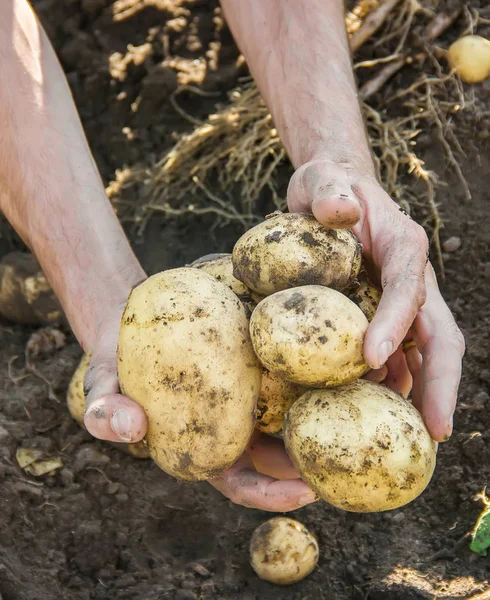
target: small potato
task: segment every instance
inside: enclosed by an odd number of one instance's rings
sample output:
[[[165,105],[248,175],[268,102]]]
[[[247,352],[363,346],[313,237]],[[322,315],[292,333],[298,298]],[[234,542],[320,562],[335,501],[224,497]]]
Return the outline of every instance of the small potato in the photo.
[[[345,295],[360,308],[370,323],[372,321],[376,313],[381,297],[381,291],[371,280],[365,271],[363,269],[359,274],[354,285],[344,291]]]
[[[250,290],[240,281],[233,276],[233,267],[231,258],[231,254],[223,254],[215,255],[211,254],[209,259],[203,257],[191,264],[192,267],[203,270],[211,275],[221,282],[228,286],[237,296],[250,296]]]
[[[448,51],[448,57],[450,65],[459,74],[462,79],[468,83],[475,83],[482,82],[490,76],[490,41],[478,35],[466,35],[455,41],[450,47]]]
[[[304,481],[323,499],[335,507],[348,511],[362,513],[387,511],[406,505],[422,493],[430,481],[436,464],[436,443],[432,440],[418,411],[399,394],[382,385],[360,379],[352,384],[333,389],[309,391],[296,401],[286,415],[284,427],[284,441],[287,452]]]
[[[198,268],[208,273],[229,287],[240,299],[249,313],[249,317],[256,304],[262,300],[264,297],[256,293],[234,277],[233,273],[232,254],[220,253],[222,254],[210,254],[202,257],[191,263],[190,267]]]
[[[204,480],[213,477],[232,466],[245,450],[255,427],[256,407],[261,381],[261,368],[252,348],[245,309],[238,298],[228,287],[200,269],[183,267],[153,275],[131,292],[121,322],[118,345],[118,376],[122,392],[142,406],[148,418],[147,443],[152,458],[162,470],[181,480]]]
[[[322,226],[312,215],[298,213],[275,214],[247,232],[236,242],[232,256],[234,276],[255,292],[264,296],[286,289],[306,285],[322,285],[338,290],[342,290],[349,286],[358,274],[361,264],[362,246],[352,232],[345,230],[329,230]]]
[[[252,536],[250,545],[251,565],[258,576],[262,579],[278,585],[289,585],[300,581],[309,575],[318,563],[319,551],[318,543],[314,535],[302,524],[298,521],[287,517],[275,517],[265,522],[255,530]]]
[[[279,292],[268,297],[258,304],[250,319],[250,331],[254,349],[263,366],[273,373],[280,375],[291,382],[310,387],[324,387],[335,386],[351,382],[365,374],[369,370],[363,358],[363,339],[368,326],[368,321],[360,309],[342,293],[322,286],[303,286]]]
[[[264,368],[262,375],[262,381],[260,393],[257,406],[257,419],[256,428],[260,431],[269,435],[281,432],[283,426],[284,416],[291,406],[307,389],[303,386],[298,385],[285,380],[283,376],[279,374],[274,374]]]
[[[60,304],[34,256],[26,252],[13,252],[3,257],[0,263],[0,315],[7,319],[16,323],[35,325],[58,325],[66,323]]]
[[[84,354],[70,382],[67,393],[67,406],[71,415],[80,426],[85,429],[84,418],[86,404],[86,400],[84,390],[84,380],[85,374],[90,364],[90,354]],[[143,442],[131,443],[133,444],[117,443],[110,444],[126,453],[138,458],[149,458],[149,453]]]

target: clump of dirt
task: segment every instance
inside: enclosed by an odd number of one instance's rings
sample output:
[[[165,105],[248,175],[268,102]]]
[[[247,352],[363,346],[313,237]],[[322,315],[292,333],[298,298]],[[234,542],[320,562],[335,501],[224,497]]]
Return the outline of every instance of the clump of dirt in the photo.
[[[454,126],[468,156],[460,164],[473,199],[469,200],[438,139],[437,129],[426,127],[418,137],[417,150],[429,170],[439,173],[449,185],[439,190],[439,209],[444,225],[441,236],[447,274],[442,290],[466,337],[468,347],[453,438],[440,448],[434,479],[424,494],[409,506],[389,513],[366,515],[346,513],[320,503],[292,513],[319,538],[320,562],[313,574],[294,587],[280,589],[257,578],[248,562],[248,546],[253,530],[271,515],[233,505],[205,483],[183,484],[168,477],[150,461],[134,459],[87,435],[71,418],[63,401],[68,383],[82,352],[69,334],[64,346],[26,360],[25,349],[35,328],[0,322],[0,331],[0,590],[3,600],[124,600],[233,600],[326,600],[399,600],[484,598],[489,589],[487,559],[470,552],[465,534],[471,529],[482,507],[473,497],[490,482],[490,306],[490,269],[488,220],[490,161],[487,126],[461,117]],[[107,185],[126,169],[155,163],[181,136],[195,128],[172,104],[172,95],[182,82],[219,95],[211,97],[186,91],[177,100],[187,113],[202,120],[224,103],[244,72],[228,30],[221,25],[217,2],[170,0],[36,0],[34,6],[53,41],[69,81],[101,173]],[[217,226],[214,216],[151,217],[143,238],[133,236],[133,219],[125,223],[138,254],[149,273],[187,263],[205,253],[229,251],[242,225]],[[20,469],[15,455],[19,447],[38,450],[40,455],[61,460],[63,466],[39,478]],[[489,86],[471,88],[476,105],[483,106]],[[400,72],[390,82],[390,93],[409,84]],[[5,236],[0,243],[0,256],[19,241]],[[277,185],[287,186],[288,172],[277,171]],[[122,204],[116,206],[122,218],[135,215]],[[135,188],[123,197],[134,208]],[[483,9],[477,0],[469,4],[466,10]],[[414,182],[407,184],[415,196],[421,191]],[[462,244],[443,244],[451,237],[459,237]],[[256,212],[268,206],[269,196]]]

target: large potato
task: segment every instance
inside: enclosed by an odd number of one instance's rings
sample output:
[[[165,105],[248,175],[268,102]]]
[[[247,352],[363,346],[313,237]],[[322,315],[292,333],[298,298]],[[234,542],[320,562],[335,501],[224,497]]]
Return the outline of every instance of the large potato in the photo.
[[[60,304],[34,256],[26,252],[12,252],[4,257],[0,262],[0,315],[16,323],[36,325],[58,325],[65,322],[63,313]]]
[[[286,380],[310,387],[320,387],[341,385],[355,380],[367,372],[368,368],[363,357],[363,339],[368,326],[368,321],[360,309],[342,293],[322,286],[303,286],[279,292],[268,297],[258,304],[250,319],[250,328],[253,347],[263,366],[273,373],[281,374]]]
[[[466,83],[476,83],[481,82],[490,77],[490,41],[478,35],[465,35],[451,44],[448,51],[448,58],[450,65]]]
[[[345,295],[357,305],[365,315],[369,322],[371,322],[375,315],[381,299],[381,290],[377,287],[364,270],[361,270],[356,281],[351,287],[344,291]]]
[[[291,406],[301,395],[307,391],[307,388],[288,381],[281,374],[273,373],[263,368],[261,387],[257,405],[257,419],[256,428],[263,433],[274,434],[281,432],[283,426],[284,416]]]
[[[86,399],[84,389],[84,378],[90,364],[90,354],[84,354],[78,366],[73,375],[68,388],[66,401],[69,412],[74,419],[81,427],[85,429],[84,418],[86,403]],[[143,441],[136,443],[110,443],[115,447],[126,453],[138,458],[149,458],[149,453]]]
[[[321,285],[342,291],[354,280],[360,269],[362,253],[362,246],[351,232],[346,230],[331,230],[324,228],[312,215],[297,213],[292,214],[275,214],[247,232],[237,241],[232,254],[234,276],[255,292],[265,296],[284,289],[306,285]]]
[[[320,497],[336,507],[352,512],[378,512],[398,508],[414,500],[427,486],[432,476],[436,461],[436,444],[431,438],[418,411],[400,395],[382,385],[363,380],[334,389],[308,391],[294,403],[285,418],[284,439],[286,449],[302,478]]]
[[[118,347],[118,375],[122,392],[143,406],[148,418],[147,444],[153,459],[166,473],[183,480],[205,480],[231,467],[244,451],[254,429],[257,400],[260,388],[261,370],[250,341],[247,316],[241,302],[229,288],[201,270],[183,267],[156,274],[134,289],[130,295],[121,322]]]

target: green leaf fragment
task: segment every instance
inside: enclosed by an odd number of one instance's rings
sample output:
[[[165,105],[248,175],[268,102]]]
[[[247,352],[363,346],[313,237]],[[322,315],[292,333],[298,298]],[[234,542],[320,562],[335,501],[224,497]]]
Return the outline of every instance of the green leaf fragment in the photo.
[[[487,556],[487,550],[490,546],[490,506],[487,505],[480,514],[472,533],[472,540],[470,546],[470,550],[482,556]]]

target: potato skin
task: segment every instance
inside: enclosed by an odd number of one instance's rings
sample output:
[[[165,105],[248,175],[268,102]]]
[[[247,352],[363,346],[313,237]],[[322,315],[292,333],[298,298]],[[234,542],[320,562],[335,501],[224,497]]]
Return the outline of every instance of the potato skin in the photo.
[[[86,353],[82,357],[78,366],[73,375],[68,388],[66,401],[69,412],[74,419],[81,427],[85,429],[84,416],[86,405],[86,399],[84,391],[84,377],[90,365],[90,354]],[[110,442],[110,444],[125,453],[138,458],[149,458],[149,453],[143,441],[135,443],[118,443]]]
[[[490,41],[478,35],[466,35],[453,42],[448,51],[448,59],[452,68],[456,70],[460,77],[467,83],[478,83],[483,81],[490,76]]]
[[[382,292],[369,277],[365,271],[361,270],[356,281],[351,287],[344,291],[345,295],[358,306],[367,318],[370,323],[373,320],[380,302]]]
[[[322,285],[338,290],[344,290],[354,280],[361,266],[362,246],[352,232],[345,230],[329,230],[322,226],[312,215],[299,213],[276,214],[246,232],[236,243],[232,255],[234,276],[255,292],[265,296],[286,289],[306,285]]]
[[[313,570],[318,562],[319,554],[318,542],[313,534],[299,521],[286,517],[274,517],[256,528],[251,538],[250,547],[251,565],[258,576],[262,579],[280,585],[289,585],[300,581],[309,575]]]
[[[206,480],[229,468],[243,453],[255,426],[256,404],[260,388],[261,368],[252,349],[245,310],[240,301],[230,289],[210,275],[198,269],[184,267],[170,270],[152,276],[132,291],[122,317],[118,345],[118,375],[122,392],[140,404],[148,416],[147,444],[152,458],[165,472],[181,480]]]
[[[254,349],[262,365],[270,371],[281,375],[289,381],[310,387],[327,387],[341,385],[353,381],[366,373],[368,369],[363,356],[363,339],[368,326],[368,321],[360,309],[343,294],[322,286],[303,286],[278,292],[261,301],[252,314],[250,321],[250,331]]]
[[[219,281],[228,286],[241,300],[246,310],[249,318],[258,301],[259,303],[264,297],[255,293],[240,281],[234,277],[233,273],[232,254],[220,253],[222,254],[210,254],[202,257],[193,262],[190,266],[204,271],[215,277]]]
[[[290,382],[284,379],[283,375],[272,373],[263,367],[261,387],[257,405],[257,418],[256,429],[269,435],[281,432],[283,426],[284,416],[294,402],[303,394],[307,391],[307,388]]]
[[[399,394],[382,385],[360,379],[352,384],[333,389],[309,391],[294,403],[285,418],[284,441],[287,452],[303,479],[319,496],[332,505],[347,511],[365,513],[391,510],[407,504],[421,494],[430,481],[436,464],[436,443],[432,440],[418,411]]]
[[[60,304],[34,256],[26,252],[13,252],[3,257],[0,263],[0,314],[7,319],[16,323],[35,325],[58,325],[67,323]]]

